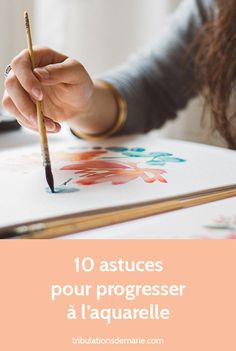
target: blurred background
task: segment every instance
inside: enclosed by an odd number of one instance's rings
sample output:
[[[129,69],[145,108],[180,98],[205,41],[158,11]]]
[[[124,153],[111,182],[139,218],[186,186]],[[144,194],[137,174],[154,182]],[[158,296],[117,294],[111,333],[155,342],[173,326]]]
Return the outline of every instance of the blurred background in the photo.
[[[0,93],[3,94],[3,74],[6,66],[17,53],[27,46],[24,32],[23,11],[28,10],[31,16],[33,29],[33,40],[36,45],[46,45],[63,52],[81,61],[91,75],[103,72],[112,67],[121,63],[128,58],[130,54],[151,42],[161,31],[166,20],[182,0],[19,0],[0,0],[0,31],[1,35],[0,46],[0,68],[2,73],[0,80]],[[179,117],[176,121],[170,122],[160,131],[160,135],[175,138],[215,144],[222,144],[216,136],[210,136],[208,123],[202,127],[202,103],[201,99],[194,99],[185,110],[180,112]]]

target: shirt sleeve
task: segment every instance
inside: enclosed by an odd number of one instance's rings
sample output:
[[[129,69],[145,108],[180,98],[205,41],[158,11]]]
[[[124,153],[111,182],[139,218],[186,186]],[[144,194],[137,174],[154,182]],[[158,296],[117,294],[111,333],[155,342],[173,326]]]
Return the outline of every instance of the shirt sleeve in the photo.
[[[196,54],[193,43],[195,37],[212,12],[213,6],[213,0],[184,0],[173,15],[169,19],[159,38],[155,42],[152,47],[130,58],[127,63],[105,74],[97,77],[112,84],[118,89],[125,99],[127,103],[128,113],[126,122],[122,129],[116,134],[146,133],[152,129],[159,128],[164,124],[166,120],[175,118],[179,110],[185,107],[189,100],[197,94],[200,87],[195,78],[194,58]]]

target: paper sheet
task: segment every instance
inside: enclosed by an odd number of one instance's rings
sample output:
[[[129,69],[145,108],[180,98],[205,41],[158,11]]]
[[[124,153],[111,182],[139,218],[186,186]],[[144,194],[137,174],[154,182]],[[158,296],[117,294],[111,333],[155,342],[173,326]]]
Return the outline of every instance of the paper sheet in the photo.
[[[191,143],[158,138],[154,132],[149,135],[117,138],[111,139],[99,144],[72,139],[70,143],[50,144],[51,153],[56,186],[67,191],[55,194],[51,194],[45,191],[46,183],[40,157],[39,146],[32,146],[6,151],[0,153],[0,179],[2,187],[0,201],[1,214],[0,221],[0,227],[35,220],[96,209],[108,208],[115,206],[159,199],[193,192],[205,189],[234,184],[236,180],[236,153],[233,151]]]

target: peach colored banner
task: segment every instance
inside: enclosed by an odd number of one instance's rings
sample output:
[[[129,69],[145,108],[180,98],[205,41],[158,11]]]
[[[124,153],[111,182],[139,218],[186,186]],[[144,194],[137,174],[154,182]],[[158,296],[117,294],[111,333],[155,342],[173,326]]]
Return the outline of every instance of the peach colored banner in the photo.
[[[236,281],[235,277],[236,257],[236,241],[91,241],[23,241],[1,241],[0,246],[0,268],[1,276],[0,299],[0,350],[9,351],[31,351],[54,350],[58,351],[87,350],[109,351],[118,350],[143,351],[154,350],[177,351],[211,351],[236,351],[235,327],[236,323]],[[110,269],[114,272],[103,272]]]

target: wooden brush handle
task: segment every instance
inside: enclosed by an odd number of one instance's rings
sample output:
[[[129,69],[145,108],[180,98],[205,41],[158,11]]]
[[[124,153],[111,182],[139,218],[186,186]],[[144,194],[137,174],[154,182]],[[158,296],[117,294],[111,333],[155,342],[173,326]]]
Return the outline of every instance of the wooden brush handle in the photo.
[[[33,71],[35,68],[35,62],[33,48],[32,37],[31,33],[31,29],[30,25],[29,16],[27,12],[24,12],[25,24],[27,39],[29,53],[32,66]]]
[[[32,239],[48,239],[70,234],[76,233],[97,228],[142,218],[191,207],[205,204],[236,196],[236,187],[235,185],[226,189],[216,189],[214,193],[210,190],[208,194],[207,191],[197,194],[192,194],[192,196],[188,196],[177,199],[173,199],[161,201],[160,202],[140,205],[135,205],[130,208],[118,209],[107,209],[102,213],[85,214],[86,215],[81,214],[75,215],[70,218],[60,219],[45,224],[44,228],[43,228],[25,236],[23,238]]]
[[[37,119],[40,136],[42,152],[43,162],[44,160],[44,166],[50,165],[50,157],[49,153],[47,136],[46,131],[44,120],[44,115],[43,117],[41,102],[37,101],[36,100]],[[31,31],[29,16],[27,12],[24,13],[25,22],[25,26],[26,30],[28,47],[30,59],[31,60],[32,70],[36,68],[34,55]]]

